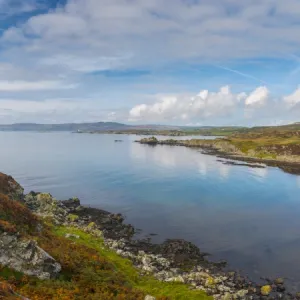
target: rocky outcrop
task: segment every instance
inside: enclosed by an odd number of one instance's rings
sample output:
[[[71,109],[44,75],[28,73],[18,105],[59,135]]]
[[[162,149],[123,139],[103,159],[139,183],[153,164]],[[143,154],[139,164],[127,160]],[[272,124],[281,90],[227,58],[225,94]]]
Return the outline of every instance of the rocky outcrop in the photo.
[[[0,265],[6,266],[31,276],[35,276],[41,279],[48,279],[57,277],[61,269],[61,267],[49,254],[39,247],[35,241],[31,240],[25,240],[15,235],[11,235],[3,232],[0,236]]]
[[[23,273],[31,276],[35,276],[41,279],[48,279],[57,277],[61,269],[60,264],[55,261],[51,256],[37,245],[37,243],[30,238],[31,234],[41,231],[43,226],[32,212],[25,207],[24,202],[23,188],[10,176],[0,173],[0,209],[2,209],[2,214],[0,211],[0,219],[1,223],[0,230],[0,265],[9,267]]]
[[[50,194],[32,192],[24,197],[25,204],[36,214],[42,217],[51,217],[54,223],[56,224],[73,226],[96,232],[100,231],[108,238],[113,238],[118,239],[131,237],[134,233],[134,228],[130,225],[122,223],[124,219],[121,214],[112,214],[106,211],[98,209],[81,206],[80,202],[78,198],[73,198],[63,201],[58,201]]]
[[[142,145],[143,144],[155,145],[159,143],[158,139],[153,136],[149,138],[144,138],[139,141]]]

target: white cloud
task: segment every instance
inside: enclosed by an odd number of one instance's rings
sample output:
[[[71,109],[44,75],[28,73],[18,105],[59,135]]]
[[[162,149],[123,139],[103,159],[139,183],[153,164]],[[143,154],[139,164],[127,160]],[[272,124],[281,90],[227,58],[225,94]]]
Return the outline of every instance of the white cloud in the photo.
[[[130,120],[150,120],[155,121],[178,120],[192,120],[196,118],[202,118],[206,119],[211,117],[228,116],[240,103],[241,99],[245,97],[244,93],[233,94],[228,86],[221,87],[220,92],[211,92],[204,90],[193,96],[189,95],[158,96],[158,100],[153,104],[143,104],[133,107],[130,111]]]
[[[0,91],[3,97],[22,98],[21,91],[30,91],[35,99],[81,97],[82,102],[91,94],[101,95],[85,111],[87,120],[99,118],[157,122],[214,123],[216,119],[232,124],[245,121],[245,116],[251,119],[259,116],[264,120],[270,119],[271,111],[278,120],[297,119],[296,110],[290,110],[290,117],[286,112],[289,107],[300,107],[299,90],[283,98],[277,95],[272,96],[268,88],[272,89],[273,76],[268,76],[272,71],[271,63],[265,62],[265,69],[260,72],[252,72],[252,68],[239,68],[239,63],[262,58],[285,58],[297,53],[300,48],[299,0],[268,0],[264,1],[242,0],[226,0],[196,1],[172,0],[172,7],[169,0],[67,0],[65,5],[50,10],[36,11],[36,15],[26,14],[0,34]],[[114,70],[134,70],[139,69],[149,71],[149,81],[136,81],[136,86],[145,84],[145,94],[158,93],[150,104],[145,100],[136,101],[136,89],[132,88],[135,79],[113,79],[97,74],[97,71]],[[43,1],[0,0],[0,18],[7,17],[24,12],[33,12]],[[186,76],[182,81],[176,66],[202,66],[218,66],[218,70],[190,74],[201,74],[198,78]],[[204,90],[197,94],[184,93],[178,94],[182,83],[183,91],[194,89],[196,80],[210,82],[209,90]],[[97,108],[93,110],[94,105],[112,106],[117,114],[107,115]],[[226,84],[248,92],[234,93],[226,85],[216,93],[210,89]],[[249,93],[255,81],[268,87],[262,86]],[[170,65],[175,71],[175,75],[167,70]],[[45,115],[48,107],[42,100],[41,107],[45,107]],[[220,78],[227,69],[226,78]],[[127,113],[117,111],[120,107]],[[81,82],[77,89],[74,83]],[[167,73],[168,79],[161,78]],[[289,87],[294,86],[298,83],[294,82]],[[287,90],[285,86],[280,92]],[[189,77],[192,83],[187,83]],[[150,91],[150,86],[156,88]],[[146,103],[136,105],[131,103]],[[236,77],[241,81],[235,82]]]
[[[66,89],[70,89],[75,87],[75,85],[71,84],[63,84],[62,82],[54,81],[38,81],[34,82],[24,81],[10,81],[0,80],[0,91],[5,92],[10,92],[31,91],[47,90]]]
[[[251,107],[261,107],[265,105],[268,99],[269,95],[269,91],[267,87],[263,86],[261,87],[259,87],[252,92],[246,99],[245,102],[246,106]]]
[[[281,123],[291,122],[298,119],[296,109],[292,114],[289,108],[293,105],[300,103],[300,88],[290,95],[279,99],[272,97],[268,88],[263,86],[258,87],[251,92],[232,93],[228,85],[220,88],[219,92],[211,92],[207,90],[203,90],[196,95],[160,95],[156,96],[154,102],[149,104],[140,104],[133,107],[129,113],[129,121],[152,122],[176,123],[193,124],[201,122],[201,124],[215,124],[216,120],[221,125],[227,124],[232,125],[237,123],[242,124],[253,122],[253,125],[260,125],[259,120],[265,124]]]
[[[293,93],[285,97],[284,96],[284,101],[291,107],[295,106],[296,104],[300,103],[300,87],[298,87]]]

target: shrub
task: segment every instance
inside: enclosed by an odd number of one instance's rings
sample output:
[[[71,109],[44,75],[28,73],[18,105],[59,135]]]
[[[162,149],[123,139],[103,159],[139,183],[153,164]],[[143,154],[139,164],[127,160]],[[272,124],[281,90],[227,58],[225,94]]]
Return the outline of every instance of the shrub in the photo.
[[[32,212],[21,203],[17,201],[9,199],[7,195],[0,194],[0,221],[1,219],[0,228],[3,231],[10,231],[8,232],[18,231],[24,234],[33,233],[36,229],[38,224],[38,220],[36,216],[32,214]]]

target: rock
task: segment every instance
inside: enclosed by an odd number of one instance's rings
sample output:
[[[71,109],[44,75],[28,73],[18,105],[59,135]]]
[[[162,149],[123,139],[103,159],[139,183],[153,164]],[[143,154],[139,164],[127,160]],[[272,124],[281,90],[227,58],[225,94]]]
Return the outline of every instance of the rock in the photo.
[[[282,284],[277,284],[276,287],[276,291],[282,293],[283,291],[284,293],[286,289],[284,285]]]
[[[225,293],[225,295],[220,299],[223,300],[232,300],[233,298],[233,296],[229,293]]]
[[[72,211],[76,211],[76,210],[80,205],[80,200],[76,197],[72,197],[74,198],[71,198],[67,200],[61,201],[62,204],[72,212]]]
[[[193,266],[198,263],[204,261],[203,256],[198,247],[190,242],[184,240],[178,239],[172,239],[174,240],[169,239],[159,246],[158,252],[164,256],[172,261],[174,266],[178,267]]]
[[[148,138],[144,138],[139,141],[142,145],[143,144],[156,145],[158,143],[158,139],[153,136],[153,137]]]
[[[266,296],[267,296],[271,293],[272,289],[273,288],[269,285],[264,285],[266,286],[262,286],[260,292],[261,290],[261,295]]]
[[[246,295],[248,294],[248,290],[242,290],[238,291],[235,295],[239,298],[237,299],[245,299]]]
[[[166,280],[164,281],[171,282],[177,282],[184,283],[184,278],[181,276],[176,276],[178,277],[173,277]]]
[[[213,277],[209,276],[206,280],[205,282],[205,286],[208,287],[212,287],[216,285],[215,279]]]
[[[274,283],[277,285],[285,284],[284,283],[284,279],[282,278],[279,278],[275,279]]]
[[[39,247],[35,241],[29,240],[25,240],[21,239],[15,235],[11,235],[4,233],[0,237],[0,264],[14,269],[27,275],[35,276],[41,279],[48,279],[57,277],[61,269],[60,264],[55,261],[49,254]]]
[[[156,300],[156,298],[152,296],[148,295],[143,299],[146,300]]]
[[[67,214],[67,220],[71,222],[75,222],[78,221],[79,218],[78,215],[73,214],[69,214],[68,216]]]
[[[64,237],[69,238],[73,238],[78,239],[81,237],[78,235],[68,233],[64,235],[66,236]]]

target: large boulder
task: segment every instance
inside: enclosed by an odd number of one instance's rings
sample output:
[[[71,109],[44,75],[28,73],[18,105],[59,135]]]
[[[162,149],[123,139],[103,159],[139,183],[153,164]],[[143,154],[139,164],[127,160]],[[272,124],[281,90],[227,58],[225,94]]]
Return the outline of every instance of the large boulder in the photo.
[[[39,193],[31,192],[25,196],[24,199],[26,206],[34,213],[39,216],[44,217],[51,217],[56,224],[63,224],[66,219],[67,214],[67,210],[65,209],[61,206],[61,202],[55,199],[51,194],[47,193]]]
[[[11,268],[30,276],[35,276],[41,279],[48,279],[57,277],[61,269],[61,265],[54,260],[49,254],[39,247],[35,241],[31,240],[26,240],[22,239],[16,235],[6,233],[2,233],[0,236],[0,264]]]

